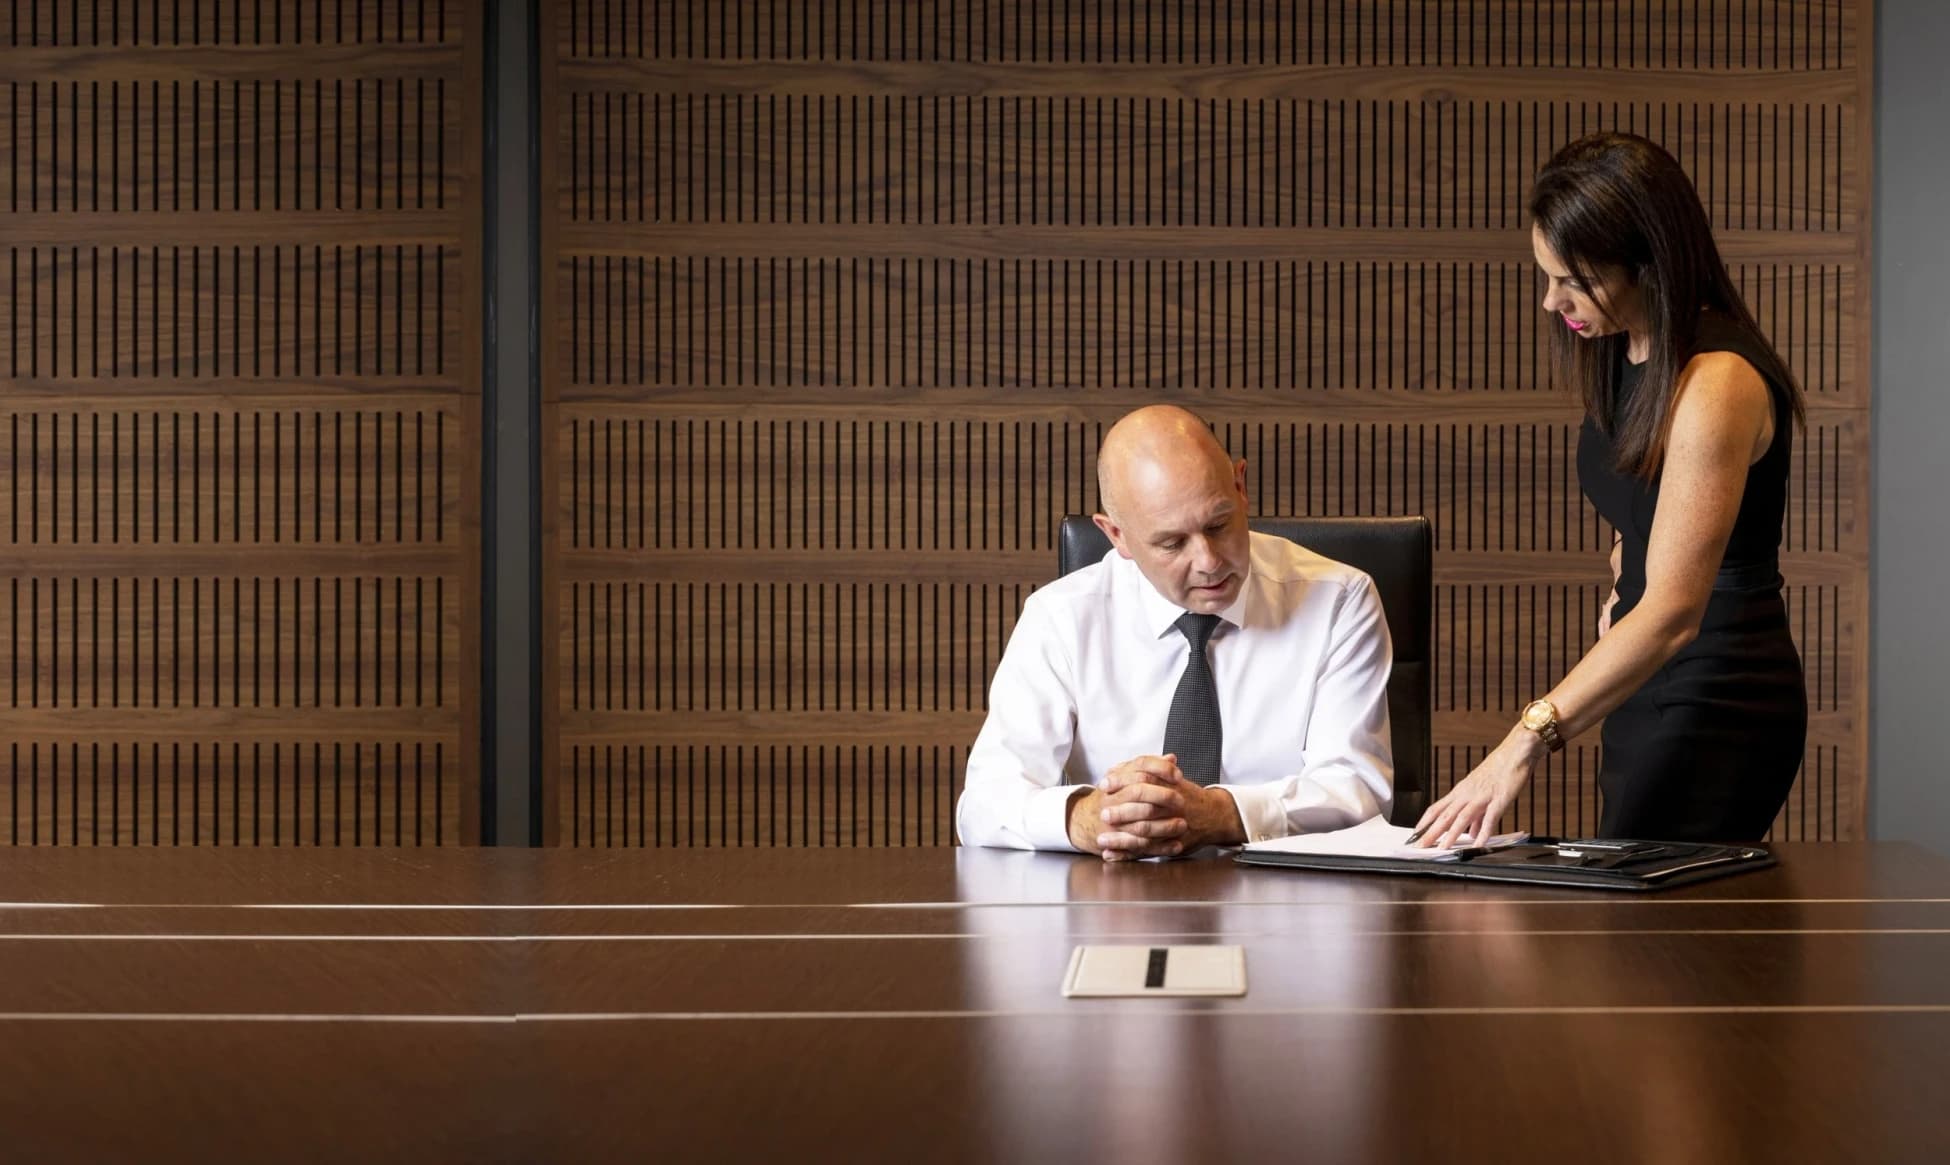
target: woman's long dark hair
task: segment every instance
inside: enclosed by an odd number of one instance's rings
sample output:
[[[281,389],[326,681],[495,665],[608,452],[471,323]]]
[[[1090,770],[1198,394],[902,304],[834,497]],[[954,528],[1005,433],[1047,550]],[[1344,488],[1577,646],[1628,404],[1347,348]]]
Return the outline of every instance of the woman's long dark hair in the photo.
[[[1674,158],[1651,140],[1625,133],[1607,132],[1584,137],[1563,147],[1539,173],[1528,207],[1549,246],[1586,288],[1595,288],[1598,268],[1617,268],[1637,288],[1652,341],[1640,391],[1614,419],[1618,372],[1629,337],[1623,332],[1587,341],[1562,328],[1551,329],[1554,361],[1561,372],[1581,390],[1585,410],[1615,443],[1618,471],[1652,479],[1661,467],[1679,374],[1695,350],[1703,309],[1720,313],[1752,337],[1761,356],[1756,371],[1783,392],[1795,421],[1803,420],[1803,406],[1792,376],[1747,309],[1718,252],[1705,211],[1689,178]]]

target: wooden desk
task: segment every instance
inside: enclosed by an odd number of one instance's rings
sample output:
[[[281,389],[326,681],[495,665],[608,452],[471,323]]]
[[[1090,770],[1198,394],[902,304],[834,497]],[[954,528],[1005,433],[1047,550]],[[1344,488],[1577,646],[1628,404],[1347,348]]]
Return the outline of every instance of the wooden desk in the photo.
[[[1647,897],[1245,869],[1206,861],[1107,867],[1083,858],[973,850],[308,852],[0,851],[0,896],[14,903],[99,903],[0,907],[0,1122],[15,1160],[213,1154],[283,1159],[658,1160],[1399,1160],[1426,1153],[1452,1160],[1941,1160],[1950,1136],[1950,861],[1904,845],[1782,846],[1780,869]],[[1057,986],[1072,945],[1091,942],[1236,942],[1246,946],[1250,994],[1238,1000],[1062,1000]]]

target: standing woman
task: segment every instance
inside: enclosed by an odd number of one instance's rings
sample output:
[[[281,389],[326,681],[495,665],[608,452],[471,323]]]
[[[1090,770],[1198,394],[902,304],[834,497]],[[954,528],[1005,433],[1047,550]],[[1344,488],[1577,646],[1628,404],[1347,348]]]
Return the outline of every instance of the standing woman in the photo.
[[[1599,837],[1749,841],[1761,838],[1784,802],[1802,758],[1807,716],[1803,672],[1790,634],[1778,565],[1792,438],[1803,408],[1790,372],[1761,333],[1724,268],[1695,189],[1675,159],[1648,139],[1603,132],[1564,146],[1540,173],[1530,204],[1533,251],[1548,284],[1542,307],[1558,318],[1552,342],[1556,366],[1583,394],[1578,466],[1582,489],[1619,535],[1613,550],[1614,589],[1599,622],[1600,639],[1556,687],[1529,705],[1501,744],[1422,817],[1421,844],[1450,845],[1463,833],[1487,836],[1547,754],[1603,719]]]

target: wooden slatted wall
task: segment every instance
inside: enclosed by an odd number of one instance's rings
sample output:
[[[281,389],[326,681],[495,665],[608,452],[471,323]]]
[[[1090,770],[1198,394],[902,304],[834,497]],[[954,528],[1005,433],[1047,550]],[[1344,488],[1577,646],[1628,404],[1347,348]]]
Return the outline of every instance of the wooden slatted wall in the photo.
[[[478,7],[453,0],[296,0],[195,4],[173,0],[22,0],[0,15],[0,229],[8,276],[0,302],[0,680],[6,725],[0,745],[0,844],[189,845],[457,844],[477,834],[479,323],[479,31]]]
[[[1579,406],[1549,371],[1522,207],[1534,171],[1562,142],[1597,128],[1629,128],[1663,141],[1693,174],[1741,287],[1808,392],[1811,418],[1793,470],[1785,573],[1813,709],[1807,763],[1775,836],[1860,837],[1865,730],[1869,5],[1835,0],[1623,4],[1415,0],[1265,2],[556,0],[543,21],[544,156],[546,612],[560,649],[548,662],[548,836],[577,845],[942,845],[989,675],[1024,595],[1053,573],[1056,520],[1094,506],[1094,449],[1106,424],[1136,404],[1165,399],[1198,408],[1250,463],[1262,514],[1429,514],[1437,530],[1436,762],[1440,789],[1457,780],[1592,640],[1610,536],[1578,494],[1572,453]],[[1577,834],[1595,826],[1596,733],[1551,764],[1516,811],[1519,827]]]

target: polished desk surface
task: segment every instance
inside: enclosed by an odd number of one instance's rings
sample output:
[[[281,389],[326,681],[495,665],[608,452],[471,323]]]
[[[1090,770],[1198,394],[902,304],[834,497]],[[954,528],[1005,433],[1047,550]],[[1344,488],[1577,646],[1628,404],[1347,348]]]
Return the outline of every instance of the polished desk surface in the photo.
[[[1779,868],[1650,896],[1241,868],[1219,860],[1114,866],[1072,856],[974,850],[392,851],[0,851],[0,1130],[6,1159],[717,1160],[1305,1160],[1886,1161],[1950,1160],[1950,859],[1911,846],[1779,845]],[[1234,1000],[1063,1000],[1058,984],[1074,944],[1236,942],[1246,948],[1249,994]]]

